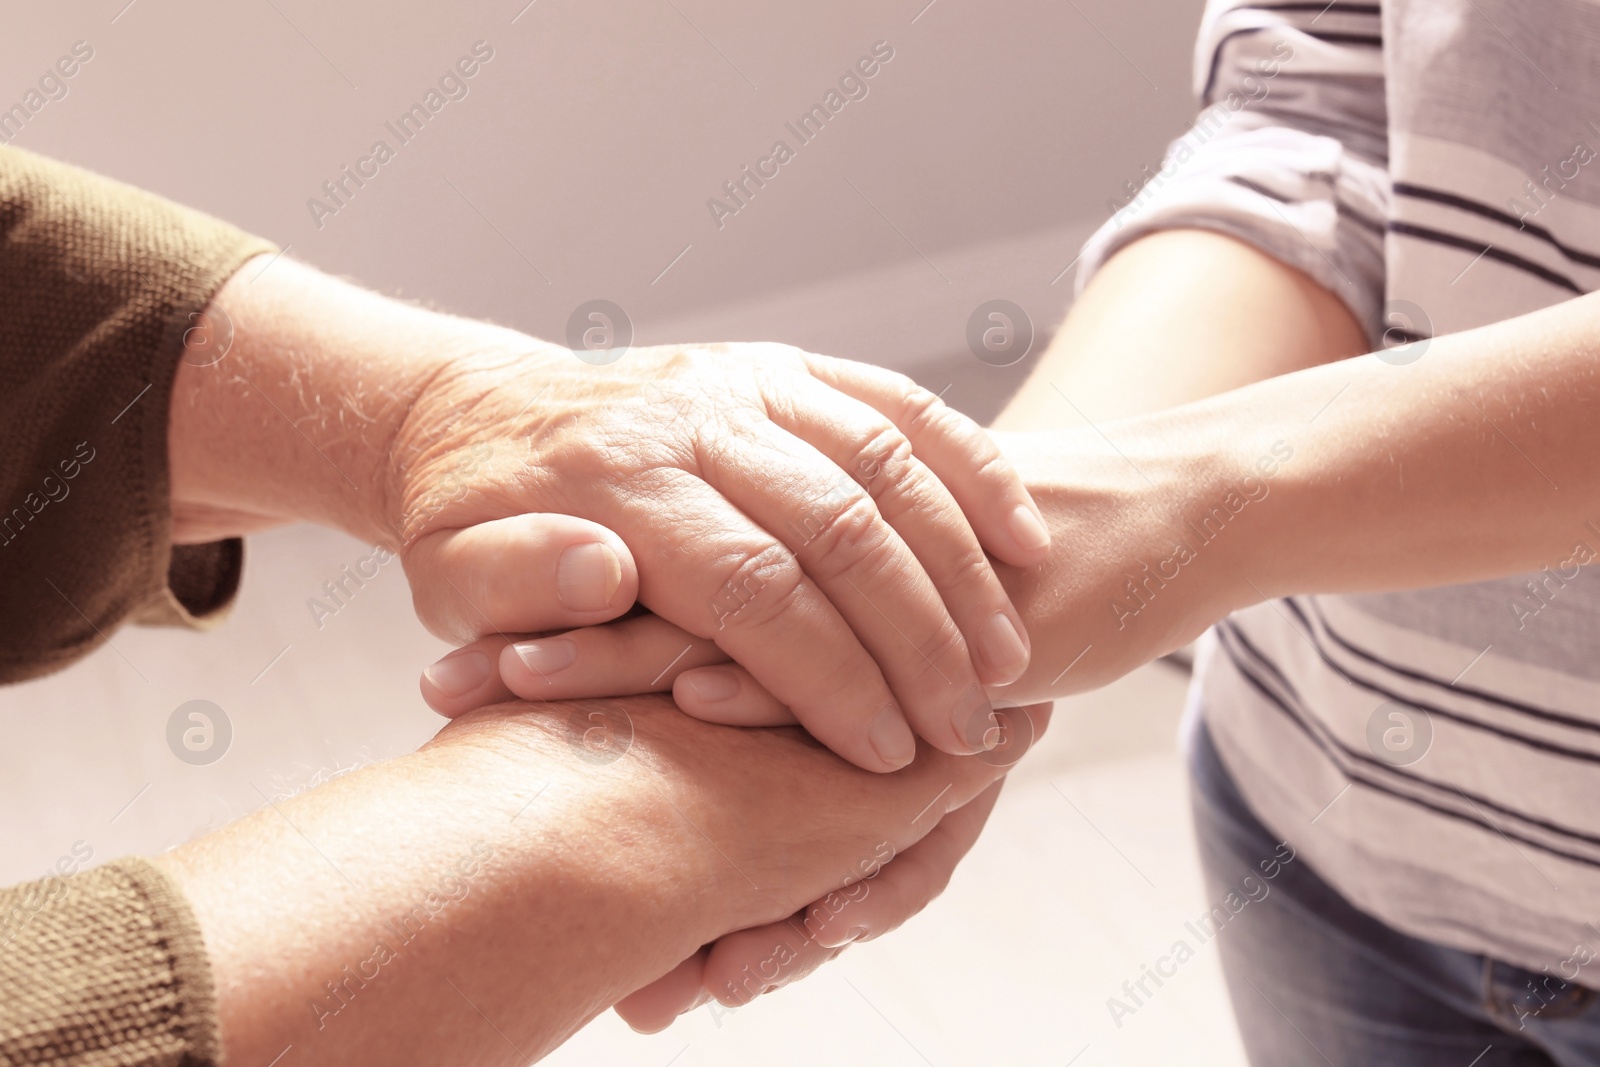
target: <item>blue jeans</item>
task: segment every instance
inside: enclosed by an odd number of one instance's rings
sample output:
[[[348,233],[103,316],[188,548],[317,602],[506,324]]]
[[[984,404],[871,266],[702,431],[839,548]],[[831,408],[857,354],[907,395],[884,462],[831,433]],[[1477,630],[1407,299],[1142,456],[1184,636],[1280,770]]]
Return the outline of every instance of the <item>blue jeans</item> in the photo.
[[[1250,897],[1214,935],[1239,1027],[1252,1067],[1371,1067],[1571,1067],[1600,1063],[1600,993],[1560,978],[1408,936],[1353,906],[1299,858],[1276,864],[1280,840],[1249,811],[1202,721],[1191,732],[1189,750],[1194,816],[1209,902]]]

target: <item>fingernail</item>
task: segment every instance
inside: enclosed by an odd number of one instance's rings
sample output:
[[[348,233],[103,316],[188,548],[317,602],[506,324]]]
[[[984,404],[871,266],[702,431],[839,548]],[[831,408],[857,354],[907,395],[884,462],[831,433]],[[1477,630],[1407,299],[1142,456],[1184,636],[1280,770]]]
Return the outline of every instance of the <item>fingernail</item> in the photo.
[[[998,716],[992,709],[983,725],[983,733],[979,743],[984,752],[990,752],[997,748],[1004,737],[1004,729]]]
[[[1049,546],[1050,536],[1048,530],[1035,512],[1026,505],[1018,505],[1012,513],[1009,524],[1013,537],[1024,550],[1032,551]]]
[[[588,612],[604,610],[609,607],[620,583],[622,571],[617,555],[603,542],[592,542],[568,547],[560,555],[556,575],[556,589],[558,598],[563,605],[573,611]]]
[[[997,612],[983,627],[979,636],[979,647],[985,659],[997,675],[993,680],[995,684],[1006,684],[1016,680],[1026,669],[1029,659],[1029,652],[1011,618],[1005,612]]]
[[[717,669],[697,671],[686,676],[684,680],[696,696],[707,703],[719,702],[730,698],[737,694],[740,688],[739,680],[729,671]]]
[[[511,646],[520,660],[533,672],[542,676],[558,672],[572,665],[577,658],[578,650],[574,642],[562,639],[516,643]]]
[[[475,650],[453,652],[425,669],[422,675],[433,687],[446,697],[460,696],[480,686],[489,679],[490,671],[488,658],[483,652]]]
[[[865,927],[855,927],[848,931],[844,940],[839,947],[852,943],[866,936],[868,931]]]
[[[957,736],[974,754],[993,750],[1000,741],[1002,733],[999,721],[990,702],[977,685],[970,694],[974,699],[962,701],[952,715],[952,723]]]
[[[901,712],[895,706],[888,706],[880,712],[869,728],[869,742],[883,761],[898,769],[910,763],[915,754],[915,739]]]

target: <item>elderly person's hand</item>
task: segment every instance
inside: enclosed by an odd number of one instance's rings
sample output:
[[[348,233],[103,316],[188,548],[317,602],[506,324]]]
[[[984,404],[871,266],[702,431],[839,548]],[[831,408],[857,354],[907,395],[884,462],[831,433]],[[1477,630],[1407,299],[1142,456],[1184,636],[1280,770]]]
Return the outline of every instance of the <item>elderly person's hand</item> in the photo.
[[[891,869],[938,845],[938,828],[985,801],[1001,771],[986,756],[958,758],[929,750],[901,773],[876,776],[851,767],[796,730],[735,730],[697,722],[657,696],[539,706],[507,705],[463,716],[417,752],[372,766],[268,807],[161,857],[195,911],[211,959],[226,1062],[267,1064],[292,1044],[294,1063],[422,1063],[525,1064],[537,1059],[606,1007],[664,974],[680,975],[701,945],[741,929],[695,978],[732,982],[734,1002],[756,993],[742,969],[758,945],[768,950],[751,969],[767,982],[788,980],[825,956],[824,938],[775,950],[767,941],[805,901],[840,891],[867,906],[890,896],[884,873],[863,898],[859,880],[887,860]],[[1028,738],[1044,730],[1048,707],[999,712],[1009,736]],[[597,752],[586,743],[591,722],[609,729],[612,743]],[[830,943],[843,932],[837,920],[812,924]]]
[[[945,817],[927,836],[880,866],[873,862],[858,881],[828,894],[786,919],[730,933],[705,946],[667,974],[617,1002],[615,1010],[633,1029],[650,1034],[667,1028],[679,1016],[713,999],[728,1007],[741,1007],[763,994],[799,981],[834,959],[849,945],[875,939],[914,917],[944,890],[955,868],[976,841],[1002,789],[1003,778]],[[998,719],[1004,729],[1030,732],[1041,719],[1022,719],[1014,709]]]
[[[673,970],[617,1002],[615,1011],[635,1029],[650,1033],[668,1027],[676,1017],[714,998],[729,1007],[741,1006],[760,995],[804,978],[852,944],[880,937],[917,915],[945,889],[956,867],[977,841],[998,796],[1004,779],[998,779],[970,800],[959,801],[924,838],[892,856],[880,856],[853,874],[853,884],[835,890],[781,920],[734,931],[703,947]],[[672,689],[680,707],[699,718],[744,726],[787,726],[797,719],[732,662],[723,667],[740,679],[741,690],[718,717],[715,706],[694,703],[691,670],[676,667],[663,678],[649,679],[638,665],[662,650],[694,640],[665,620],[648,614],[539,640],[573,641],[574,668],[556,677],[542,680],[528,671],[514,644],[522,639],[500,634],[482,639],[456,653],[474,653],[496,665],[496,680],[469,701],[444,700],[424,678],[423,689],[434,708],[452,719],[516,695],[514,690],[595,696],[610,690],[638,693]],[[985,751],[968,759],[1003,775],[1029,749],[1048,720],[1049,703],[990,717]],[[608,721],[596,718],[575,739],[599,758],[617,743],[616,732]],[[726,661],[714,645],[696,642],[694,662]]]
[[[992,720],[984,687],[1017,679],[1028,666],[1027,634],[984,553],[1021,566],[1043,558],[1049,538],[1023,485],[980,428],[901,376],[773,345],[643,348],[602,366],[521,334],[400,305],[285,260],[249,264],[219,292],[176,382],[170,443],[178,536],[190,541],[293,518],[325,522],[400,551],[423,622],[451,640],[603,622],[639,602],[695,638],[654,665],[654,673],[682,669],[701,643],[737,659],[822,742],[868,770],[892,770],[912,760],[915,732],[952,755],[981,751]],[[432,672],[438,693],[467,701],[494,682],[491,665],[468,656]],[[552,655],[529,654],[528,670],[549,675],[562,667]]]

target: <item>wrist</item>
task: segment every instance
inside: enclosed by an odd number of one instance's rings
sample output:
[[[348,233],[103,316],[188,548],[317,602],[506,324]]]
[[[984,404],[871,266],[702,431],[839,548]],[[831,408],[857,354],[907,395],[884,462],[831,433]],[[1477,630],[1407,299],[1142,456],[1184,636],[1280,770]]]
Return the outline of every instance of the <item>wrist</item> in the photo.
[[[452,336],[435,344],[439,353],[414,380],[408,400],[392,427],[385,450],[381,511],[383,527],[397,544],[409,545],[423,535],[445,527],[460,528],[503,516],[504,511],[481,512],[484,495],[469,490],[483,484],[486,472],[498,466],[509,466],[501,480],[505,485],[525,479],[533,439],[548,410],[534,406],[563,367],[571,374],[572,355],[566,348],[511,330],[473,321],[449,319]],[[532,368],[543,386],[530,394],[508,386],[518,373]],[[508,455],[506,435],[527,437]],[[534,506],[524,510],[561,510]]]
[[[593,904],[598,923],[623,935],[634,957],[658,952],[669,967],[728,930],[760,921],[752,887],[713,841],[727,841],[701,798],[718,793],[713,782],[687,777],[670,738],[677,719],[699,726],[667,705],[652,711],[637,697],[631,701],[593,700],[541,705],[519,704],[480,709],[452,721],[416,755],[427,759],[440,752],[451,779],[463,773],[507,796],[521,796],[513,822],[537,838],[524,843],[527,861],[549,874],[554,864],[571,871],[559,877]],[[637,916],[652,916],[648,926],[635,922]]]
[[[1042,511],[1052,536],[1052,556],[1041,567],[1001,569],[1001,578],[1028,627],[1037,654],[1023,680],[993,694],[1009,704],[1052,698],[1104,684],[1147,661],[1183,646],[1231,611],[1261,599],[1252,589],[1253,567],[1266,534],[1270,480],[1254,464],[1257,448],[1253,438],[1242,441],[1181,410],[1068,431],[994,435]],[[1270,454],[1270,440],[1258,450]]]
[[[306,521],[341,529],[371,543],[396,543],[388,496],[393,443],[407,412],[430,378],[460,349],[475,325],[408,306],[360,289],[281,258],[266,269],[255,259],[233,275],[186,332],[171,405],[169,451],[175,541],[205,540],[286,522]]]
[[[1175,552],[1202,566],[1195,610],[1214,621],[1284,590],[1287,530],[1295,514],[1297,438],[1292,429],[1277,420],[1254,415],[1235,393],[1225,395],[1135,420],[1148,426],[1158,450],[1176,461],[1167,463],[1169,488],[1163,491],[1167,526],[1174,530]]]

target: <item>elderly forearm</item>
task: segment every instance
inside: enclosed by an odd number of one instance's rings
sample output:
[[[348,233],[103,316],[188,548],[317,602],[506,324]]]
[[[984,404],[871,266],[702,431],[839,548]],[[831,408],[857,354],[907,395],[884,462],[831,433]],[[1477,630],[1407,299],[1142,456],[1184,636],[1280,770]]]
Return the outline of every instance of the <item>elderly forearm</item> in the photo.
[[[270,807],[163,858],[199,921],[215,976],[223,1045],[230,1063],[269,1063],[292,1043],[298,1064],[441,1062],[525,1064],[549,1051],[594,1015],[728,932],[772,923],[866,875],[915,843],[1002,776],[1001,760],[948,757],[924,747],[913,766],[895,775],[872,774],[849,765],[795,731],[741,730],[699,723],[656,696],[625,700],[503,706],[462,717],[417,753],[378,765]],[[1033,708],[1014,755],[1045,727],[1047,712]]]
[[[295,1062],[313,1064],[440,1062],[525,1064],[545,1054],[584,1022],[719,934],[702,902],[716,897],[737,914],[720,860],[630,764],[584,765],[549,731],[531,723],[506,721],[455,732],[421,750],[268,807],[163,858],[199,918],[215,978],[223,1047],[229,1063],[269,1063],[292,1044]]]
[[[175,529],[180,540],[206,540],[280,522],[312,521],[344,530],[373,543],[397,546],[402,537],[393,520],[391,454],[399,427],[426,382],[455,356],[492,344],[533,341],[507,330],[414,307],[341,281],[286,258],[261,256],[234,274],[189,331],[173,390],[169,444]]]

